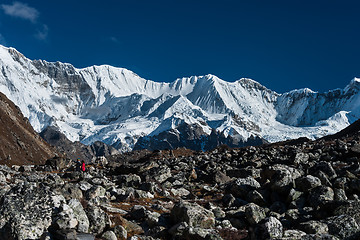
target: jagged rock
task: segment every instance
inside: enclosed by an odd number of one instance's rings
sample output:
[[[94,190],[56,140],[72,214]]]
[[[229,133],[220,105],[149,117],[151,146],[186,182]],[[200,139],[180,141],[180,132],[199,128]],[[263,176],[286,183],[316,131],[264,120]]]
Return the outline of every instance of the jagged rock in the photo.
[[[181,239],[189,225],[185,222],[180,222],[176,224],[169,229],[169,233],[173,236],[173,239]]]
[[[294,187],[294,180],[302,176],[302,173],[296,169],[285,165],[281,165],[279,164],[270,167],[264,170],[261,174],[263,179],[269,179],[271,182],[271,188],[272,190],[281,194],[286,193],[292,188]]]
[[[138,220],[145,219],[147,217],[148,213],[148,212],[144,206],[138,205],[136,205],[132,207],[129,214],[132,219]]]
[[[135,198],[151,199],[154,198],[154,195],[149,192],[140,190],[135,190]]]
[[[267,201],[266,200],[262,194],[256,190],[255,190],[248,192],[247,198],[248,202],[252,202],[260,206],[265,206],[267,205]]]
[[[310,172],[315,174],[311,174],[314,175],[320,171],[324,173],[331,179],[335,178],[337,175],[334,169],[329,162],[322,161],[322,162],[317,163],[317,164],[309,169]]]
[[[108,223],[108,217],[104,211],[100,208],[95,206],[90,205],[86,210],[87,215],[89,220],[90,225],[89,228],[89,232],[93,233],[97,235],[102,233]]]
[[[52,218],[56,210],[65,200],[63,196],[57,195],[47,188],[33,184],[19,184],[11,189],[3,198],[0,208],[0,239],[39,239],[52,223]]]
[[[4,173],[0,171],[0,184],[5,184],[6,182],[6,178],[4,174],[2,174]]]
[[[304,164],[308,163],[309,158],[309,154],[303,153],[304,152],[299,152],[295,154],[294,159],[293,161],[295,165]]]
[[[90,189],[87,191],[85,195],[87,200],[89,200],[93,199],[97,197],[105,197],[106,191],[107,190],[103,187],[99,185],[96,185],[94,186]]]
[[[318,221],[310,220],[312,221],[304,222],[299,224],[299,228],[308,234],[327,234],[329,229],[328,230],[328,225],[324,223]]]
[[[183,235],[182,234],[183,239],[188,240],[203,240],[207,239],[216,240],[222,240],[222,239],[214,229],[207,229],[191,227],[187,227],[189,228],[186,228]]]
[[[296,188],[300,189],[301,191],[306,192],[310,189],[316,187],[317,187],[321,185],[321,182],[319,178],[311,175],[306,175],[308,176],[301,177],[297,179],[296,180]]]
[[[78,222],[77,230],[78,232],[87,233],[89,229],[89,220],[87,216],[85,211],[84,211],[83,207],[78,199],[71,199],[68,204],[73,211],[74,216],[75,218]]]
[[[46,161],[46,165],[50,166],[53,170],[60,170],[68,168],[71,166],[72,166],[73,162],[69,159],[64,158],[60,157],[55,157],[51,159],[49,159]]]
[[[55,231],[53,234],[55,240],[77,240],[78,238],[76,231],[73,229],[62,229]]]
[[[308,199],[310,206],[317,207],[327,202],[328,201],[333,201],[334,199],[334,191],[329,187],[323,186],[319,186],[311,189],[310,192]]]
[[[122,187],[135,187],[135,188],[139,187],[141,183],[141,179],[138,175],[134,174],[129,174],[125,175],[119,175],[118,178],[118,184]]]
[[[73,199],[71,198],[81,199],[83,198],[83,194],[82,191],[77,184],[69,183],[68,183],[63,186],[61,186],[60,191],[61,189],[61,194],[67,199]]]
[[[108,240],[118,240],[118,239],[116,235],[113,231],[107,231],[103,233],[101,237],[103,238],[101,239]]]
[[[283,237],[279,239],[284,240],[300,240],[304,239],[304,237],[306,234],[307,233],[297,230],[285,230],[283,233]]]
[[[119,240],[126,240],[127,238],[127,230],[121,225],[116,225],[114,228],[114,232],[116,236]]]
[[[231,181],[232,179],[225,174],[225,173],[218,171],[216,172],[215,172],[214,176],[213,174],[214,182],[215,182],[219,184],[223,184]]]
[[[359,233],[360,229],[359,225],[357,223],[353,217],[346,215],[341,215],[339,216],[330,217],[325,221],[328,226],[329,230],[329,233],[338,237],[341,239],[345,239],[351,237],[355,237],[355,235]],[[360,236],[356,235],[358,237]]]
[[[157,182],[162,183],[166,181],[170,176],[171,178],[171,172],[170,168],[166,167],[161,167],[163,168],[158,168],[155,173],[156,173],[153,177]]]
[[[188,196],[190,193],[191,192],[185,189],[186,188],[182,188],[176,189],[172,188],[171,190],[170,188],[170,192],[175,196],[178,196],[183,197]]]
[[[347,195],[346,197],[346,193],[344,189],[335,188],[334,191],[334,200],[339,201],[344,201],[348,200]]]
[[[287,197],[287,202],[289,203],[299,200],[299,199],[303,194],[303,192],[296,191],[296,190],[292,188],[289,192],[288,196]]]
[[[341,240],[335,236],[328,234],[309,234],[302,236],[301,240]]]
[[[230,183],[230,188],[231,194],[235,195],[233,196],[241,197],[245,198],[247,195],[249,191],[260,188],[261,186],[259,182],[257,181],[252,177],[248,177],[246,178],[241,178],[235,179],[237,180],[232,183]]]
[[[74,229],[76,228],[78,224],[78,220],[76,219],[72,208],[70,208],[67,204],[63,204],[60,209],[60,213],[57,214],[57,219],[55,222],[55,227],[58,229],[63,230],[70,229]]]
[[[266,219],[265,223],[261,224],[256,230],[255,235],[256,233],[255,238],[260,240],[261,239],[277,239],[282,237],[283,233],[283,227],[280,221],[274,217],[268,217],[270,218]]]
[[[245,206],[245,213],[247,221],[251,224],[254,225],[265,219],[266,215],[265,210],[257,205],[253,203],[250,203]]]
[[[214,214],[210,211],[206,209],[195,203],[184,202],[180,202],[176,204],[175,205],[171,211],[171,217],[174,223],[185,222],[191,226],[191,227],[212,228],[215,226],[215,218]]]
[[[349,201],[340,206],[335,209],[334,210],[334,215],[346,215],[350,216],[355,219],[355,220],[360,227],[360,201]]]

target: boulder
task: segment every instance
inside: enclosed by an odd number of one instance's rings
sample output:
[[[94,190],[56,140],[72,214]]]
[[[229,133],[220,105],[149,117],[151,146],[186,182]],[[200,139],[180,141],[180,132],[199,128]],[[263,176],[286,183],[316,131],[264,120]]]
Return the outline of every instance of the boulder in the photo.
[[[296,180],[296,188],[297,188],[303,192],[307,192],[309,189],[320,186],[321,184],[321,180],[317,177],[315,177],[311,175],[306,175],[308,176],[301,177],[297,179]]]
[[[2,203],[0,206],[0,239],[39,239],[47,230],[51,225],[53,221],[52,218],[56,211],[65,201],[64,197],[56,194],[47,187],[35,184],[19,184],[13,187],[3,198]]]
[[[334,199],[334,192],[332,188],[325,186],[317,186],[319,187],[312,188],[308,197],[308,201],[309,205],[313,207],[317,207],[329,201],[333,201]]]
[[[257,181],[252,177],[249,177],[245,178],[239,178],[234,181],[235,182],[230,183],[230,193],[237,197],[245,198],[250,191],[257,189],[261,187],[260,183]]]
[[[264,223],[257,227],[256,231],[256,235],[255,239],[278,239],[282,237],[283,233],[283,227],[280,221],[274,217],[268,217],[270,218],[266,219]]]
[[[100,208],[96,206],[92,205],[90,205],[86,210],[87,215],[89,220],[90,225],[89,226],[89,232],[93,233],[96,235],[98,235],[102,233],[106,226],[109,222],[107,214]]]
[[[78,199],[71,199],[68,204],[73,211],[74,216],[75,218],[78,222],[77,230],[78,232],[87,233],[89,229],[89,220],[83,207]]]
[[[353,217],[346,215],[339,215],[341,216],[337,216],[331,217],[325,220],[325,222],[328,226],[329,230],[329,233],[338,237],[341,239],[344,239],[357,236],[357,240],[359,236],[360,227],[359,226]]]
[[[214,214],[210,211],[206,209],[195,203],[191,203],[183,201],[176,204],[175,205],[171,211],[171,219],[172,219],[174,223],[186,222],[190,227],[211,228],[215,227],[215,218]]]
[[[247,220],[250,224],[254,225],[265,219],[266,215],[265,210],[261,207],[253,203],[250,203],[245,206],[245,215]]]
[[[101,237],[102,237],[103,240],[118,240],[118,239],[116,235],[113,231],[107,231],[103,233]]]
[[[309,234],[327,234],[329,229],[328,230],[328,225],[324,223],[318,221],[312,220],[311,221],[305,222],[299,224],[299,229],[300,229],[306,233]]]

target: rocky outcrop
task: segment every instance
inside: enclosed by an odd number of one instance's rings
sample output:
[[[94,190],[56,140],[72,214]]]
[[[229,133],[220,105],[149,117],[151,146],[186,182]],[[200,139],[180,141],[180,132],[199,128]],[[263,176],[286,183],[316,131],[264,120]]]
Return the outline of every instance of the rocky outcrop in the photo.
[[[202,127],[198,124],[190,124],[184,123],[173,129],[165,131],[153,136],[148,136],[140,137],[135,145],[134,150],[146,149],[151,150],[156,150],[175,149],[183,147],[197,151],[206,151],[211,150],[221,145],[226,145],[231,147],[257,146],[268,142],[263,139],[259,137],[252,136],[245,141],[238,138],[230,135],[226,136],[222,133],[214,129],[209,135],[204,132]]]
[[[72,142],[63,134],[54,127],[50,126],[41,131],[40,135],[45,141],[56,148],[58,152],[65,153],[67,157],[73,160],[79,159],[83,160],[90,161],[102,156],[107,157],[118,154],[120,153],[113,147],[101,142],[95,142],[88,146],[79,142]]]
[[[24,117],[19,108],[12,103],[6,96],[0,93],[0,164],[5,164],[10,166],[14,164],[22,165],[23,164],[40,164],[45,162],[49,158],[53,157],[57,154],[56,150],[47,143],[34,131],[27,118]]]

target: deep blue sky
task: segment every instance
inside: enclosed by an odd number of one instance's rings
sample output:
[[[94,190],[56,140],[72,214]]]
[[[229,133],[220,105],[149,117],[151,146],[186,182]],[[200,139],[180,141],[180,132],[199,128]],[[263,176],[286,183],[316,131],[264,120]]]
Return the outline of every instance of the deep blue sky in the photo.
[[[4,1],[0,2],[0,43],[17,49],[31,59],[67,62],[79,68],[94,65],[106,64],[130,69],[142,77],[156,81],[172,81],[177,78],[211,73],[227,81],[234,81],[243,77],[249,77],[280,93],[294,89],[306,87],[322,92],[332,89],[345,87],[353,77],[360,77],[360,2],[323,0],[286,1],[198,0],[176,0],[158,1],[141,0],[113,1],[71,0],[54,1],[50,0],[14,1]]]

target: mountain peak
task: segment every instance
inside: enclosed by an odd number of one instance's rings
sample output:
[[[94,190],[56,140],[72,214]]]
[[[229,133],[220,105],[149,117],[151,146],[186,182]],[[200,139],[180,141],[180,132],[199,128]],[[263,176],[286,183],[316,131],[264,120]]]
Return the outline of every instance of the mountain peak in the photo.
[[[257,136],[271,142],[301,137],[314,138],[339,131],[345,124],[335,124],[339,112],[346,112],[342,117],[354,119],[360,116],[358,91],[334,91],[322,94],[317,94],[309,89],[299,89],[281,95],[248,78],[243,78],[234,82],[227,82],[212,74],[177,79],[171,83],[147,80],[126,69],[105,65],[95,66],[79,69],[70,64],[57,62],[51,63],[41,60],[29,60],[15,50],[0,46],[0,90],[16,103],[35,129],[39,132],[49,126],[55,126],[72,141],[80,140],[88,145],[98,140],[124,150],[132,150],[138,139],[155,132],[162,136],[160,130],[181,129],[177,124],[185,123],[199,127],[183,129],[198,129],[197,138],[202,134],[209,134],[213,131],[225,134],[224,130],[245,141],[252,136]],[[360,80],[355,78],[350,85],[351,89],[360,85]],[[227,121],[225,117],[229,115],[234,116],[232,121]]]

